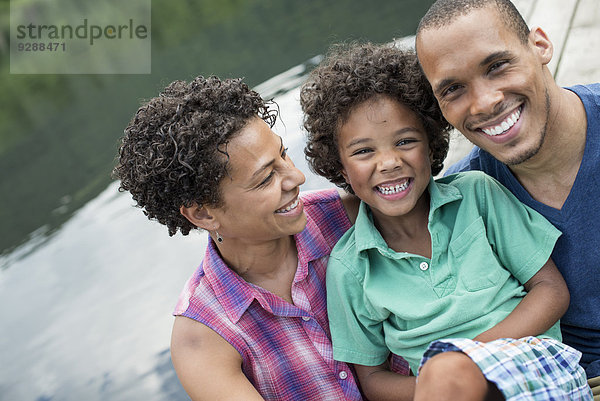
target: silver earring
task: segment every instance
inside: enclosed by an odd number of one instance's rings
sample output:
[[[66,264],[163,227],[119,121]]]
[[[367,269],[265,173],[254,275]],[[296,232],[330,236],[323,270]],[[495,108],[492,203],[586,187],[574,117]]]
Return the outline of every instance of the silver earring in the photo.
[[[223,238],[221,236],[218,232],[218,231],[215,230],[217,238],[217,242],[221,243],[223,242]]]

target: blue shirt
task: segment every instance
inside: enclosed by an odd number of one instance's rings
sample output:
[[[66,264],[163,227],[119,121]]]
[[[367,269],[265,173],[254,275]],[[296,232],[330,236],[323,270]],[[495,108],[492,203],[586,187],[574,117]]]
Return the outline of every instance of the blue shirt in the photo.
[[[481,170],[495,178],[507,187],[520,201],[536,210],[544,216],[563,233],[556,243],[552,258],[564,277],[571,294],[571,300],[568,312],[560,319],[564,342],[583,352],[581,363],[585,368],[588,377],[600,376],[600,213],[598,209],[600,193],[600,84],[585,85],[579,85],[568,88],[580,98],[584,105],[587,117],[587,132],[585,149],[580,168],[570,193],[561,210],[555,209],[533,199],[517,180],[507,166],[499,162],[488,153],[476,147],[463,159],[451,167],[446,174],[470,170]]]

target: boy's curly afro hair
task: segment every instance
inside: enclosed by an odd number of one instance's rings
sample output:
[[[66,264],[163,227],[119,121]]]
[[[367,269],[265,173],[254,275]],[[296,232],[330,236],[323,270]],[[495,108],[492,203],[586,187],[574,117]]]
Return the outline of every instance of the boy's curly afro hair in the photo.
[[[252,119],[258,117],[265,121],[272,127],[277,116],[277,111],[269,108],[270,103],[266,102],[239,79],[221,80],[214,76],[207,78],[199,76],[189,83],[182,81],[174,81],[157,97],[150,100],[139,109],[127,127],[120,147],[118,164],[113,171],[114,178],[121,179],[119,191],[129,191],[138,205],[149,218],[166,225],[171,236],[179,230],[186,236],[195,226],[180,214],[180,206],[190,207],[194,204],[216,206],[221,206],[220,182],[228,173],[227,143]]]
[[[312,170],[348,192],[354,192],[341,175],[342,167],[337,145],[337,131],[347,120],[355,107],[376,96],[383,95],[396,100],[408,107],[417,114],[427,132],[430,148],[433,154],[432,173],[436,176],[441,170],[448,150],[450,126],[441,113],[430,86],[421,70],[414,52],[410,50],[401,50],[392,44],[384,45],[376,45],[371,43],[355,44],[337,45],[332,48],[326,58],[311,73],[302,88],[300,96],[302,109],[304,113],[304,127],[308,133],[308,139],[305,151],[306,156]]]

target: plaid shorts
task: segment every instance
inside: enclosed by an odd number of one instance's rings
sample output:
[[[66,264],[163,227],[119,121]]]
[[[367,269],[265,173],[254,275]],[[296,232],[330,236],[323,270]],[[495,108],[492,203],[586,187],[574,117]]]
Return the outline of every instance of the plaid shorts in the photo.
[[[465,339],[445,339],[432,342],[421,360],[421,367],[429,359],[437,354],[450,351],[462,352],[471,358],[479,367],[488,381],[495,383],[507,401],[529,401],[533,400],[562,401],[593,400],[592,392],[586,381],[585,371],[579,364],[581,353],[572,348],[553,339],[541,339],[534,337],[526,337],[519,339],[501,339],[486,343]]]

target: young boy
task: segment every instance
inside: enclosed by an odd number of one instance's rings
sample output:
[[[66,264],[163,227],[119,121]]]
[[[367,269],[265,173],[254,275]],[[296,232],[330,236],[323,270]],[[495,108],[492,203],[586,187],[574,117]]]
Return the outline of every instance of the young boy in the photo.
[[[569,304],[568,289],[549,256],[560,232],[534,211],[521,204],[506,189],[482,173],[457,174],[435,181],[431,176],[440,172],[448,147],[448,127],[413,54],[388,46],[365,45],[336,51],[311,74],[300,95],[309,137],[306,152],[313,170],[362,199],[356,223],[337,243],[328,262],[327,283],[328,304],[335,359],[355,364],[363,390],[369,399],[446,400],[584,400],[592,398],[583,369],[578,364],[581,353],[561,343],[558,320]],[[385,361],[390,351],[406,358],[418,379],[389,373]]]

